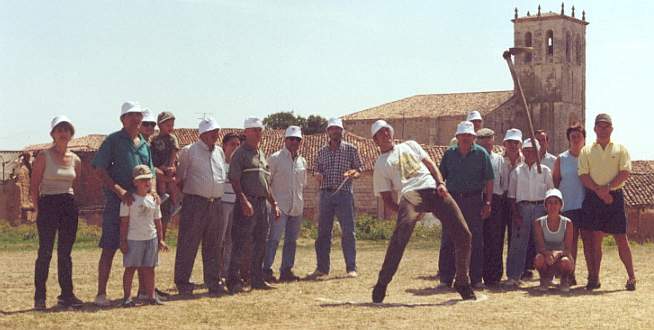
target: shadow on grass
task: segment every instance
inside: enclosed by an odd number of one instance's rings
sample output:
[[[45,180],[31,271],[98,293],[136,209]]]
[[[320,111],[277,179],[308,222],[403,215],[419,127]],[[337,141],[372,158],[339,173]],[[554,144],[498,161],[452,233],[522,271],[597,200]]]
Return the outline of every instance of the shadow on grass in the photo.
[[[321,302],[320,307],[340,307],[349,306],[371,308],[416,308],[429,307],[450,306],[460,304],[472,304],[482,302],[488,299],[488,297],[484,295],[480,295],[477,300],[469,300],[465,301],[461,299],[451,299],[437,303],[379,303],[365,302],[343,301],[339,301],[323,298],[316,298],[317,301]]]
[[[415,279],[429,281],[438,281],[440,278],[439,274],[434,274],[436,275],[423,275],[415,277]]]
[[[427,288],[411,289],[406,289],[405,292],[410,293],[417,296],[428,296],[447,293],[451,293],[455,292],[455,290],[451,288],[445,287],[425,287]]]
[[[540,291],[537,286],[533,287],[519,289],[525,291],[531,296],[539,297],[542,296],[550,296],[555,295],[563,297],[593,296],[603,295],[608,294],[616,293],[625,291],[624,289],[608,290],[587,290],[582,286],[571,288],[569,292],[565,292],[561,291],[556,287],[551,287],[546,291]]]

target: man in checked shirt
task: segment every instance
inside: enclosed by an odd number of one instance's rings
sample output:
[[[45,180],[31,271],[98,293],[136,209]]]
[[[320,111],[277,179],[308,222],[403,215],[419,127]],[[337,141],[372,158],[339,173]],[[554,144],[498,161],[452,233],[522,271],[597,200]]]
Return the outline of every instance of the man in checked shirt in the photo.
[[[352,186],[352,180],[360,177],[362,165],[358,149],[350,143],[342,141],[343,133],[343,125],[341,119],[333,118],[328,120],[327,132],[329,136],[329,142],[318,151],[314,167],[314,173],[320,185],[320,192],[318,234],[315,244],[317,259],[317,266],[315,271],[308,275],[307,279],[318,279],[327,275],[330,270],[330,256],[332,232],[334,220],[334,215],[338,217],[342,233],[342,246],[346,267],[347,276],[353,278],[358,276],[356,270],[356,246],[354,222],[354,202]]]

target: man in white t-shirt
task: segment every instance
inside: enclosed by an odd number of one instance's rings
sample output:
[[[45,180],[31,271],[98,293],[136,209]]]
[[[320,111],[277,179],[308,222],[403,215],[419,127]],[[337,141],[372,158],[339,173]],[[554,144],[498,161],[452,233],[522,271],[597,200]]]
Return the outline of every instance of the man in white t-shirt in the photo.
[[[393,139],[394,129],[382,119],[373,124],[371,131],[374,141],[380,148],[381,154],[377,160],[374,168],[373,183],[375,195],[382,197],[385,206],[398,213],[397,224],[390,241],[378,280],[372,292],[373,303],[381,303],[385,297],[386,289],[397,269],[407,244],[421,213],[432,212],[453,237],[455,243],[456,267],[456,279],[455,288],[464,300],[476,298],[471,286],[468,274],[470,262],[471,244],[471,234],[460,210],[448,192],[438,169],[427,153],[414,141],[395,144]],[[400,197],[398,201],[395,197],[397,193]]]

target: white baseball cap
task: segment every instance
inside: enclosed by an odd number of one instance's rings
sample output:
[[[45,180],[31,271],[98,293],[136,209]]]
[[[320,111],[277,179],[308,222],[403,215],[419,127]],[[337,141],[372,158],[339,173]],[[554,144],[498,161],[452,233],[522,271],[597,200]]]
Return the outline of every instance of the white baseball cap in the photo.
[[[74,133],[74,127],[71,121],[67,116],[63,115],[56,115],[51,121],[51,133],[53,129],[54,130],[55,127],[61,123],[68,123],[73,129],[73,135]]]
[[[143,113],[144,109],[136,102],[131,101],[127,101],[122,104],[121,111],[121,117],[126,114],[129,113],[136,112]]]
[[[521,142],[522,140],[522,132],[518,129],[514,128],[510,128],[512,129],[507,130],[503,141],[516,141]]]
[[[207,117],[207,118],[201,120],[199,124],[199,134],[201,135],[204,133],[218,129],[219,130],[220,128],[215,119],[211,117]]]
[[[245,119],[244,124],[244,129],[251,128],[265,128],[261,119],[257,117],[249,117]]]
[[[531,138],[527,138],[522,144],[522,148],[531,148],[533,147]],[[537,148],[540,149],[540,145],[538,141],[539,140],[536,140],[534,141]]]
[[[550,197],[558,197],[561,202],[563,208],[563,202],[564,204],[562,193],[559,189],[553,188],[546,191],[544,202]]]
[[[296,137],[302,139],[302,135],[301,128],[298,126],[290,126],[286,129],[285,133],[285,137]]]
[[[467,116],[466,121],[478,120],[482,120],[482,117],[479,111],[475,110],[470,112],[469,112]]]
[[[394,135],[394,131],[393,127],[384,120],[378,120],[372,124],[371,129],[371,133],[373,137],[374,137],[377,132],[383,128],[388,128],[390,131],[392,135]]]
[[[143,117],[142,122],[151,122],[156,123],[157,121],[157,119],[152,111],[148,108],[144,108],[143,111]]]
[[[473,123],[469,121],[461,121],[457,126],[456,134],[454,135],[466,134],[470,134],[476,136],[476,132],[475,132]]]
[[[332,126],[339,127],[343,129],[344,128],[343,125],[342,120],[339,118],[330,118],[328,121],[327,128],[332,127]]]

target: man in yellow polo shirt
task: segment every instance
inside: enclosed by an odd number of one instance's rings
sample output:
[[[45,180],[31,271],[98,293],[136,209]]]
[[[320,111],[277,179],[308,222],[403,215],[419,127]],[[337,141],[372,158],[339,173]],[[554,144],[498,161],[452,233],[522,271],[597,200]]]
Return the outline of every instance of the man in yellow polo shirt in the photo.
[[[593,261],[594,268],[589,270],[587,290],[592,290],[600,287],[599,272],[602,255],[602,241],[605,234],[611,234],[617,243],[619,254],[628,274],[628,280],[625,287],[630,291],[635,290],[636,280],[633,267],[632,256],[628,240],[626,235],[627,223],[624,207],[624,198],[622,189],[631,172],[631,161],[627,149],[622,145],[611,141],[611,134],[613,130],[611,117],[607,114],[600,114],[596,116],[594,130],[597,137],[596,142],[583,148],[580,153],[579,158],[578,173],[583,184],[587,190],[582,206],[583,216],[593,231],[592,239]]]

